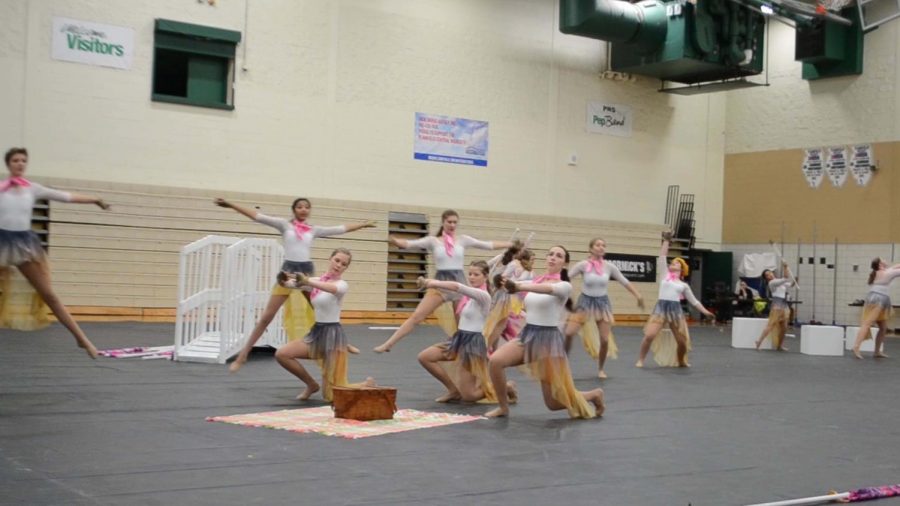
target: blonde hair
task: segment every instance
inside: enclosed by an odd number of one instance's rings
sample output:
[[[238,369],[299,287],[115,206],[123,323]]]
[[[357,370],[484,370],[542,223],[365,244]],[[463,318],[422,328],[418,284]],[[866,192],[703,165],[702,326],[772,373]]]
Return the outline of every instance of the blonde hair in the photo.
[[[672,260],[678,262],[681,266],[681,276],[682,278],[687,277],[690,271],[688,264],[683,258],[679,257],[676,257]]]
[[[349,260],[348,261],[348,268],[352,260],[352,254],[350,250],[346,248],[342,247],[337,247],[331,254],[329,258],[329,259],[340,253],[347,255]]]

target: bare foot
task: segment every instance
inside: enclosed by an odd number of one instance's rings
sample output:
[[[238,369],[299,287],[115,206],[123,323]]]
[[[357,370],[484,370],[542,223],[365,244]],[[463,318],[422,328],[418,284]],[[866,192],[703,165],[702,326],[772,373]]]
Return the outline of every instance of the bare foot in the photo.
[[[690,368],[691,366],[691,364],[687,362],[683,362],[679,364],[678,367],[683,368]]]
[[[507,381],[507,394],[508,402],[512,404],[517,403],[518,399],[517,384],[513,381]]]
[[[376,353],[379,353],[390,352],[390,347],[389,347],[384,344],[378,346],[373,349]]]
[[[296,397],[297,400],[306,400],[310,398],[310,396],[319,391],[320,387],[316,382],[312,384],[307,386],[305,390],[301,394]]]
[[[889,356],[883,352],[878,352],[873,355],[874,358],[889,358]]]
[[[245,354],[241,353],[236,358],[229,367],[229,372],[234,373],[238,371],[246,362],[248,358]]]
[[[442,396],[435,399],[435,402],[441,403],[445,403],[453,401],[457,401],[461,400],[461,395],[459,391],[449,391]]]
[[[762,340],[758,340],[756,341],[755,342],[755,347],[757,351],[759,351],[762,343]]]
[[[84,341],[78,343],[78,347],[83,348],[90,358],[96,359],[98,355],[98,351],[94,345],[88,340],[84,338]]]
[[[350,354],[359,354],[360,352],[360,350],[356,347],[350,344],[348,344],[347,349]]]
[[[858,347],[853,347],[852,351],[854,356],[858,359],[862,359],[865,358],[861,355],[860,350]]]
[[[363,386],[369,388],[373,388],[377,386],[377,384],[374,378],[372,377],[367,377],[365,381],[363,382]]]
[[[598,373],[598,378],[601,379],[607,379],[608,377],[604,370],[600,369]]]
[[[588,392],[588,395],[592,396],[593,398],[591,402],[595,405],[597,417],[601,417],[605,411],[604,392],[602,389],[599,388]]]
[[[505,417],[509,415],[509,412],[508,408],[498,407],[490,411],[485,414],[485,417],[490,418],[494,418]]]
[[[789,351],[789,348],[783,346],[777,349],[779,350],[776,351],[780,351],[784,352]]]
[[[644,364],[643,360],[639,360],[635,363],[635,367],[638,368],[643,368]]]

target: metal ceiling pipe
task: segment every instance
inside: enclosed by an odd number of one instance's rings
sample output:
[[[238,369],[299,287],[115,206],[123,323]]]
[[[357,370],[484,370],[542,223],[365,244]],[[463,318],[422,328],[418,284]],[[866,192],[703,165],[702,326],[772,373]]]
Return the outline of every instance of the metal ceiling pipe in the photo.
[[[635,4],[619,0],[560,0],[560,31],[567,34],[577,35],[612,42],[633,45],[645,51],[651,51],[660,47],[665,41],[668,25],[665,5],[656,0],[645,0]]]

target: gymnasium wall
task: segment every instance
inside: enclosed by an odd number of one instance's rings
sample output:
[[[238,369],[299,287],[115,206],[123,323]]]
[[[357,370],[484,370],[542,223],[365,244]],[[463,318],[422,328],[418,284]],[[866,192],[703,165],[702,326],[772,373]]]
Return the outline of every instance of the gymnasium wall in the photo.
[[[733,154],[859,143],[900,141],[900,123],[897,115],[900,98],[900,22],[892,21],[864,35],[864,66],[862,75],[807,81],[801,80],[801,64],[793,60],[795,51],[794,30],[780,23],[771,23],[769,29],[768,75],[770,86],[728,92],[726,130],[726,153]]]
[[[605,43],[559,34],[556,3],[543,0],[385,0],[230,0],[226,1],[164,0],[137,3],[126,0],[6,0],[0,40],[0,63],[10,76],[0,85],[0,109],[11,111],[0,128],[0,144],[30,147],[32,176],[169,187],[174,195],[195,190],[290,195],[355,202],[462,208],[477,213],[496,212],[648,224],[663,221],[667,185],[680,184],[682,193],[697,194],[698,245],[712,248],[720,244],[725,114],[725,95],[678,97],[657,93],[657,81],[618,82],[598,78],[607,54]],[[240,31],[243,38],[237,49],[234,112],[150,101],[155,18],[162,18]],[[413,122],[416,111],[489,121],[490,125],[489,167],[485,168],[413,160]],[[53,60],[50,56],[51,26],[54,15],[135,29],[135,56],[131,70],[121,70]],[[586,105],[590,100],[630,105],[635,113],[632,137],[616,137],[585,132]],[[566,164],[575,153],[577,165]]]
[[[271,215],[288,216],[293,196],[281,195],[174,189],[170,187],[55,178],[39,178],[42,183],[76,192],[101,195],[114,207],[108,213],[87,205],[51,202],[49,244],[55,286],[65,302],[75,306],[82,317],[118,315],[123,319],[168,320],[174,315],[172,308],[176,305],[180,247],[211,234],[279,239],[274,229],[253,222],[231,210],[213,206],[213,199],[220,196]],[[431,234],[437,230],[443,208],[314,198],[312,223],[326,225],[376,220],[377,227],[314,242],[313,256],[317,272],[325,271],[327,259],[333,249],[342,245],[353,251],[353,263],[345,276],[352,288],[344,301],[345,312],[384,313],[387,282],[388,212],[424,213],[429,219]],[[522,228],[519,238],[535,233],[531,246],[537,255],[536,266],[543,269],[543,257],[549,247],[560,243],[570,250],[573,262],[586,257],[590,239],[602,233],[612,253],[657,255],[662,226],[461,209],[460,232],[487,240],[507,240],[518,226]],[[642,314],[624,288],[614,282],[609,292],[617,314]],[[656,298],[656,283],[636,283],[651,308]],[[467,260],[486,259],[499,252],[469,250]]]
[[[816,188],[811,188],[801,171],[804,155],[803,149],[791,149],[733,154],[726,155],[724,196],[726,204],[723,214],[723,242],[728,244],[743,243],[764,243],[781,239],[782,223],[788,241],[813,242],[814,231],[818,241],[832,242],[836,237],[840,242],[866,244],[900,242],[900,200],[893,197],[900,192],[900,177],[896,174],[900,166],[900,142],[883,142],[872,144],[878,168],[866,186],[859,186],[850,175],[842,187],[835,187],[827,178]]]
[[[874,257],[880,257],[892,264],[900,262],[900,243],[864,244],[848,244],[838,243],[836,248],[833,240],[817,242],[803,242],[799,244],[794,240],[785,240],[784,253],[792,271],[797,277],[800,288],[799,293],[791,290],[790,297],[803,302],[797,308],[797,319],[802,322],[814,320],[828,324],[858,325],[862,308],[850,304],[865,297],[870,263]],[[772,252],[771,246],[767,242],[754,244],[724,244],[723,248],[734,252],[734,262],[735,276],[740,261],[744,254]],[[896,283],[891,287],[893,301],[900,300],[900,287]],[[889,323],[889,328],[900,329],[900,314]],[[802,256],[802,263],[797,263]]]
[[[723,249],[734,251],[735,272],[743,254],[773,251],[767,241],[784,242],[785,256],[801,281],[799,319],[844,324],[859,323],[859,308],[847,304],[864,297],[870,261],[877,255],[890,262],[898,261],[900,237],[900,203],[895,197],[900,189],[900,127],[897,120],[900,104],[900,24],[893,21],[865,35],[864,73],[859,76],[835,78],[809,82],[800,79],[801,65],[794,61],[794,30],[775,22],[770,26],[770,48],[780,48],[769,53],[769,87],[729,92],[727,105],[723,224]],[[872,143],[877,169],[867,186],[858,186],[851,176],[841,188],[835,188],[826,178],[817,189],[811,188],[801,172],[805,148]],[[894,287],[894,300],[900,299],[900,291]],[[893,322],[890,327],[900,327],[900,322]]]

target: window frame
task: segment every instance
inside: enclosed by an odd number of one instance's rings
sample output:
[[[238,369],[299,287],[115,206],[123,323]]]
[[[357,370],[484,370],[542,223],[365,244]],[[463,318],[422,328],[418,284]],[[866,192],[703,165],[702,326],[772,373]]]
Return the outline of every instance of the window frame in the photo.
[[[241,39],[241,33],[236,31],[164,19],[156,19],[154,28],[153,59],[151,83],[151,100],[155,102],[171,103],[224,110],[234,110],[234,88],[236,48]],[[187,86],[190,82],[190,56],[221,58],[227,65],[224,79],[225,93],[224,102],[202,100],[188,96],[184,97],[159,93],[155,92],[157,69],[157,57],[156,53],[158,48],[186,54],[188,59]]]

